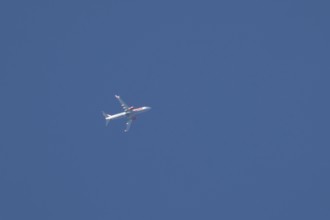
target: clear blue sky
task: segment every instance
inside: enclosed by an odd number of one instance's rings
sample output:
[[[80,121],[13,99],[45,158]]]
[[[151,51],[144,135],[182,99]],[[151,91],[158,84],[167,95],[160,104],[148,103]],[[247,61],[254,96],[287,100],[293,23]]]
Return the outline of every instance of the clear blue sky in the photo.
[[[0,220],[28,219],[41,220],[131,220],[180,220],[184,219],[269,220],[326,220],[330,219],[330,177],[329,102],[330,18],[328,1],[256,1],[210,1],[167,0],[115,1],[106,0],[19,1],[0,1],[1,48],[0,53],[0,97],[2,101],[0,152]],[[133,125],[129,133],[123,133],[126,121],[114,121],[106,128],[101,112],[116,113],[122,110],[114,97],[115,93],[121,95],[126,102],[133,106],[147,105],[152,107],[152,111],[140,116]]]

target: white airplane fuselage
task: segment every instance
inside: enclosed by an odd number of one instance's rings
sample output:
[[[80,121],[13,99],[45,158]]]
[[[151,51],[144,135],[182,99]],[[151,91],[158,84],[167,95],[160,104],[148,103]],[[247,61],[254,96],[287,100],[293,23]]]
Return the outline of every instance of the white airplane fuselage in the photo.
[[[119,113],[112,115],[108,115],[106,118],[106,120],[112,120],[124,118],[134,118],[135,115],[143,113],[150,110],[151,108],[152,107],[145,106],[144,107],[134,108],[131,109],[131,110],[124,112]]]
[[[106,121],[106,127],[110,121],[117,119],[125,118],[127,119],[125,132],[127,132],[130,128],[133,120],[135,120],[136,116],[137,115],[145,112],[150,110],[152,108],[147,106],[137,108],[131,107],[130,107],[122,100],[120,96],[116,95],[115,96],[116,98],[119,102],[124,111],[125,112],[118,113],[113,115],[107,114],[104,112],[102,112],[104,117]]]

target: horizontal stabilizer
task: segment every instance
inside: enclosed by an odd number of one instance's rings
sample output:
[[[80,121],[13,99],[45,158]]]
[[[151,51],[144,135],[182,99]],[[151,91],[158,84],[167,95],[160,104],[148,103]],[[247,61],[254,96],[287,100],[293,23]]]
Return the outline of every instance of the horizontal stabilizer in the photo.
[[[106,126],[108,126],[108,124],[110,121],[110,119],[111,115],[106,113],[103,111],[102,110],[102,115],[103,115],[106,121]]]

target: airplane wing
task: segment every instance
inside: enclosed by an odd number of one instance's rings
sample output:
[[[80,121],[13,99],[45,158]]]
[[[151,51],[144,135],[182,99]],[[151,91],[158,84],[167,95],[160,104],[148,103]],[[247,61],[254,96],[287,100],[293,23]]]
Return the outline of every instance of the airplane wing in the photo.
[[[116,95],[115,96],[118,100],[120,102],[121,106],[124,110],[125,111],[127,111],[129,108],[129,106],[122,100],[120,96]]]
[[[133,120],[131,119],[129,119],[126,123],[126,127],[125,132],[128,132],[131,126]]]

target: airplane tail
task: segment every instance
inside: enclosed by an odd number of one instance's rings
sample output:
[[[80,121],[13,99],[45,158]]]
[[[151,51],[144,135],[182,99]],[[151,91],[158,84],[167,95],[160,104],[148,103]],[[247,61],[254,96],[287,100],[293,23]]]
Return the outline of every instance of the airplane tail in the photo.
[[[106,121],[106,125],[107,127],[111,119],[109,117],[112,115],[105,113],[103,110],[102,113]]]

